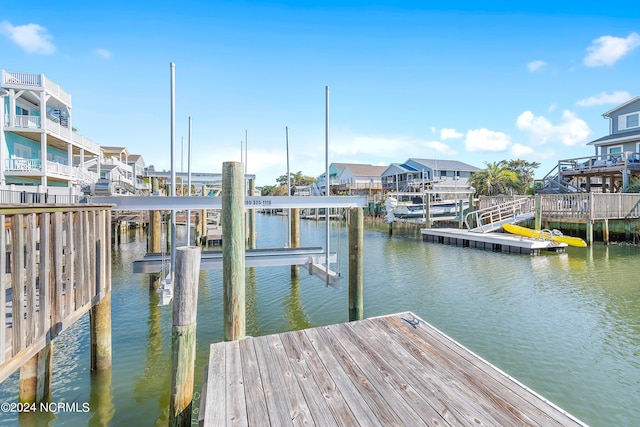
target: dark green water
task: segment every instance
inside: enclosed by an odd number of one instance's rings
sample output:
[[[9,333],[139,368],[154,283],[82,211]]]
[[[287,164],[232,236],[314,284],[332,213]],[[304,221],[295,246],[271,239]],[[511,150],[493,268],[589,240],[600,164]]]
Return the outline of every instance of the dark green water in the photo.
[[[506,254],[422,242],[416,233],[409,231],[388,236],[386,226],[368,228],[365,234],[365,317],[410,310],[540,394],[592,426],[637,426],[640,419],[640,278],[636,272],[640,264],[640,249],[634,246],[598,245],[588,249],[570,248],[567,253],[537,256]],[[89,402],[91,412],[60,412],[55,415],[17,418],[15,414],[0,413],[0,425],[130,426],[166,425],[168,409],[171,307],[157,307],[158,295],[148,291],[148,276],[131,273],[132,262],[145,254],[145,236],[133,231],[113,253],[112,284],[113,371],[95,377],[89,371],[88,315],[57,339],[54,348],[53,402]],[[320,280],[302,273],[300,279],[292,283],[288,266],[249,269],[247,275],[247,334],[255,336],[348,321],[347,284],[341,289],[326,288]],[[203,368],[208,356],[208,344],[222,340],[222,292],[220,271],[202,271],[200,278],[197,339],[196,402],[198,406]],[[259,248],[283,247],[286,234],[284,217],[257,215]],[[324,223],[301,222],[301,246],[324,245]],[[0,384],[0,402],[17,401],[17,374]],[[332,250],[347,245],[347,229],[333,225]],[[347,249],[340,250],[342,276],[347,276]]]

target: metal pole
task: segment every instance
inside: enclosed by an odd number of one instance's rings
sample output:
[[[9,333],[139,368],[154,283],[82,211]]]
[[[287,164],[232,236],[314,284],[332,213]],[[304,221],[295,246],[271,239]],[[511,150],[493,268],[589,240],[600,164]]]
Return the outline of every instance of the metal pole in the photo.
[[[175,159],[175,63],[171,62],[170,65],[170,83],[171,115],[170,121],[171,139],[171,158],[170,162],[171,172],[171,196],[176,197],[176,182]],[[170,278],[172,286],[174,282],[175,262],[176,240],[176,223],[175,210],[171,210],[171,245]]]
[[[286,127],[286,146],[287,168],[287,196],[291,196],[291,182],[290,176],[289,153],[289,138],[288,127]],[[287,247],[291,247],[292,240],[291,233],[291,208],[288,208],[288,232]]]
[[[329,97],[330,89],[328,85],[325,88],[325,167],[326,189],[326,197],[330,197],[329,154]],[[329,275],[330,259],[329,255],[330,249],[330,221],[329,208],[325,207],[326,231],[326,255],[325,259],[326,271],[326,286],[329,287]]]
[[[191,150],[192,144],[191,146],[192,140],[192,118],[193,117],[189,116],[188,142],[188,176],[187,195],[190,196],[191,190],[191,154],[192,154]],[[190,213],[190,209],[187,209],[186,214],[186,233],[187,231],[186,240],[186,245],[190,247],[190,219],[191,215]]]

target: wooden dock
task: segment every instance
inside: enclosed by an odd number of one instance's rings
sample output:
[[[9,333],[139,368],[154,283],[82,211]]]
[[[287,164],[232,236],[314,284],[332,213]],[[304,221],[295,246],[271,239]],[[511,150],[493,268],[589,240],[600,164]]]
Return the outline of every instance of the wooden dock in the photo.
[[[446,228],[438,229],[421,229],[421,233],[424,241],[427,241],[457,246],[478,248],[487,250],[526,254],[535,255],[539,255],[542,250],[557,252],[563,252],[568,244],[544,240],[533,239],[506,233],[492,232],[484,233],[474,232],[462,229]]]
[[[199,417],[200,426],[225,426],[229,425],[256,426],[276,425],[369,426],[585,426],[582,422],[561,409],[451,339],[410,312],[280,334],[212,344],[204,381]]]

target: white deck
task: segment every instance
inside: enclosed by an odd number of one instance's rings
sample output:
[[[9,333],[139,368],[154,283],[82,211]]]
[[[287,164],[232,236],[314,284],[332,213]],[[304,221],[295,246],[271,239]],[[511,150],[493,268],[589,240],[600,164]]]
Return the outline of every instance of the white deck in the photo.
[[[534,255],[538,255],[541,250],[545,250],[559,252],[563,252],[568,245],[567,244],[528,238],[511,234],[494,232],[486,233],[478,233],[463,229],[445,228],[437,229],[421,229],[423,240],[465,247],[472,247],[497,251],[523,253]]]

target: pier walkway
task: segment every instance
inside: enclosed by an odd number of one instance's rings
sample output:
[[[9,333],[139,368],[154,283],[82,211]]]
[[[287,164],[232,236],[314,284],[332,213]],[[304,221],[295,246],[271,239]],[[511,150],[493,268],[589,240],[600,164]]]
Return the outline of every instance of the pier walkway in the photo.
[[[199,420],[201,426],[242,425],[246,426],[293,425],[442,426],[464,425],[483,426],[531,425],[538,426],[584,426],[580,421],[454,341],[410,312],[377,318],[254,338],[212,344],[204,381]]]

